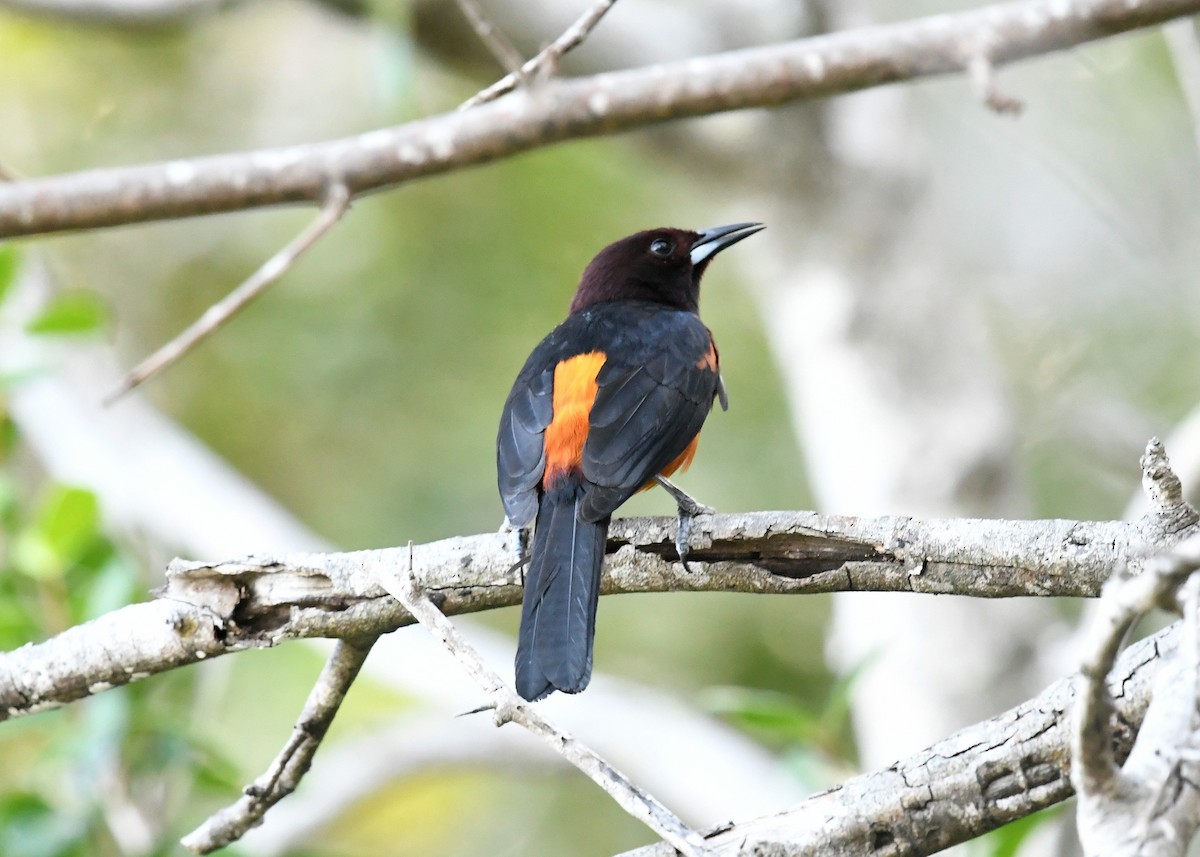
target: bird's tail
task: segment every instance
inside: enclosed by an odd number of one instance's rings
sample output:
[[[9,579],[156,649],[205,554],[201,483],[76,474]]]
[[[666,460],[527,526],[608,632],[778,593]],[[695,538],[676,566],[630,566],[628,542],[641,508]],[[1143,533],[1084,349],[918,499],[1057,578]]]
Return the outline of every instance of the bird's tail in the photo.
[[[556,689],[568,693],[578,693],[587,686],[591,674],[596,611],[609,519],[593,522],[581,520],[578,514],[583,492],[573,485],[572,489],[550,492],[542,497],[536,521],[533,544],[524,586],[523,605],[516,661],[516,689],[524,699],[532,701],[543,698]]]

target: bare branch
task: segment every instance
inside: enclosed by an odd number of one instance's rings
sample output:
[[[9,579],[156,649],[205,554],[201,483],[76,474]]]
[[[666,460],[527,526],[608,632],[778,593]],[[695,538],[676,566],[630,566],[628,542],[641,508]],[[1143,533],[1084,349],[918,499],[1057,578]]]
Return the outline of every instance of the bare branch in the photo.
[[[468,109],[493,100],[514,90],[522,78],[531,78],[548,70],[556,71],[560,60],[567,53],[582,43],[617,0],[598,0],[578,19],[554,41],[522,66],[519,73],[510,73],[463,103],[458,109]]]
[[[1119,770],[1113,754],[1111,722],[1114,713],[1112,700],[1108,694],[1106,679],[1129,632],[1137,620],[1175,590],[1181,581],[1179,566],[1156,557],[1148,570],[1138,576],[1116,575],[1105,584],[1100,607],[1086,638],[1081,666],[1082,687],[1076,716],[1074,777],[1076,788],[1084,795],[1111,795],[1118,786]],[[1172,469],[1161,441],[1155,437],[1150,440],[1140,460],[1143,489],[1152,511],[1145,520],[1146,525],[1167,532],[1177,532],[1179,528],[1167,523],[1181,517],[1187,527],[1196,522],[1196,512],[1184,500],[1180,480]]]
[[[979,33],[988,33],[989,61],[996,66],[1199,12],[1200,0],[1022,0],[972,11],[850,31],[657,66],[547,83],[537,89],[479,107],[330,142],[129,167],[103,169],[0,185],[0,237],[41,234],[318,200],[330,185],[344,182],[352,196],[470,165],[492,161],[565,140],[610,134],[673,119],[823,97],[903,80],[964,71],[975,57]]]
[[[181,333],[143,361],[126,375],[119,386],[105,397],[104,404],[111,404],[143,383],[171,366],[202,341],[225,325],[233,316],[283,276],[296,262],[303,253],[309,249],[337,223],[348,208],[350,199],[348,188],[341,184],[334,184],[329,188],[318,216],[297,236],[222,300],[205,311],[203,315]]]
[[[486,666],[476,652],[421,588],[413,574],[410,542],[410,561],[405,571],[398,573],[396,565],[379,565],[376,571],[380,584],[407,609],[428,632],[433,635],[479,684],[489,698],[489,708],[494,709],[497,727],[509,722],[515,722],[543,740],[551,749],[580,770],[611,796],[625,811],[645,824],[687,857],[703,857],[708,853],[699,836],[665,807],[588,747],[555,727],[538,713],[531,704],[523,700],[497,675]]]
[[[1000,90],[996,83],[995,67],[985,53],[980,53],[971,59],[968,65],[969,78],[976,95],[987,106],[998,113],[1017,115],[1023,110],[1023,104],[1019,99]]]
[[[0,720],[39,712],[183,665],[226,653],[223,618],[197,605],[162,599],[141,604],[131,605],[62,632],[44,643],[28,644],[0,656]]]
[[[1075,717],[1072,779],[1079,796],[1078,828],[1088,855],[1183,855],[1200,819],[1200,796],[1180,767],[1200,762],[1194,748],[1196,741],[1197,666],[1200,635],[1196,613],[1187,612],[1182,650],[1163,665],[1164,676],[1156,685],[1146,719],[1127,763],[1119,767],[1113,753],[1113,724],[1117,717],[1109,674],[1121,645],[1134,622],[1155,607],[1177,609],[1176,591],[1200,566],[1200,537],[1194,536],[1178,544],[1170,553],[1154,558],[1140,575],[1115,577],[1104,586],[1099,613],[1086,638]],[[1198,587],[1188,585],[1189,610],[1196,609]]]
[[[366,659],[375,640],[369,639],[364,642],[339,641],[317,680],[293,729],[291,737],[264,774],[244,790],[243,796],[235,803],[215,814],[180,841],[187,849],[199,854],[207,854],[238,840],[250,829],[259,824],[267,811],[279,801],[293,792],[310,766],[313,758],[349,689]]]
[[[788,857],[817,854],[841,857],[869,854],[908,857],[931,854],[970,839],[1068,798],[1072,792],[1070,777],[1071,710],[1075,702],[1076,684],[1064,678],[1024,704],[966,729],[885,768],[850,779],[838,787],[812,797],[783,812],[717,829],[705,836],[720,853]],[[1180,647],[1178,624],[1124,651],[1109,682],[1123,724],[1130,726],[1117,737],[1118,755],[1128,753],[1132,732],[1145,714],[1151,687],[1160,671],[1160,661]],[[623,857],[671,857],[668,847],[657,845],[630,851]]]
[[[898,517],[865,518],[779,512],[705,516],[694,523],[689,575],[676,563],[674,517],[620,519],[611,526],[601,592],[732,591],[762,594],[797,594],[842,591],[895,591],[999,597],[1020,596],[1096,596],[1113,567],[1139,565],[1146,554],[1169,548],[1175,540],[1143,522],[999,521],[960,519],[922,521]],[[210,656],[305,637],[357,638],[377,636],[414,621],[375,581],[367,566],[408,561],[406,547],[375,551],[262,556],[216,563],[172,562],[162,600],[129,607],[55,637],[0,656],[0,720],[67,703],[115,685]],[[423,587],[440,597],[439,609],[451,615],[519,604],[522,595],[514,534],[491,533],[415,546],[415,571]],[[123,637],[136,637],[137,645],[119,645]],[[1148,532],[1162,541],[1147,544]]]
[[[1197,512],[1185,500],[1181,481],[1171,466],[1163,444],[1157,437],[1152,437],[1149,442],[1139,462],[1143,471],[1142,486],[1151,507],[1160,517],[1182,515],[1191,522],[1198,517]]]
[[[455,0],[458,6],[481,41],[505,71],[519,79],[523,77],[523,57],[503,32],[484,12],[475,0]]]

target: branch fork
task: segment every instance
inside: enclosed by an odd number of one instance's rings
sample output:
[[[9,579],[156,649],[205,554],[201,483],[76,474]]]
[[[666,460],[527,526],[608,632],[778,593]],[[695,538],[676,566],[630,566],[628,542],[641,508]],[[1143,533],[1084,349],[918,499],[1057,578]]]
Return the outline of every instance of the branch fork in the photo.
[[[171,366],[231,320],[233,316],[286,274],[304,253],[316,244],[341,218],[349,208],[352,194],[343,182],[334,182],[327,187],[322,199],[321,209],[315,219],[290,242],[268,260],[223,299],[209,308],[185,330],[137,365],[104,400],[104,404],[111,404]]]
[[[581,44],[615,3],[617,0],[597,0],[592,6],[558,37],[535,56],[517,68],[510,68],[507,75],[460,105],[459,110],[465,110],[493,100],[531,82],[540,82],[558,75],[559,64],[563,56]]]
[[[1148,559],[1136,575],[1123,570],[1108,581],[1102,590],[1099,613],[1087,633],[1080,671],[1072,743],[1072,780],[1079,797],[1078,829],[1087,857],[1138,857],[1183,855],[1200,825],[1200,793],[1198,789],[1200,674],[1200,579],[1194,575],[1200,567],[1200,535],[1191,535],[1163,553]],[[1113,750],[1116,713],[1108,679],[1121,647],[1137,620],[1156,607],[1184,615],[1181,646],[1160,665],[1150,706],[1128,759],[1120,763]],[[1170,466],[1161,442],[1152,438],[1142,459],[1143,483],[1152,507],[1144,523],[1166,535],[1180,532],[1180,521],[1195,523],[1197,513],[1183,498],[1182,485]]]
[[[465,640],[450,620],[437,608],[417,582],[413,569],[411,541],[408,566],[401,570],[380,564],[375,570],[379,584],[398,600],[416,619],[460,664],[475,680],[488,696],[497,727],[512,721],[539,737],[557,753],[580,770],[604,790],[628,813],[644,823],[685,857],[711,857],[700,834],[686,826],[680,819],[595,752],[542,717],[532,705],[519,698],[515,691],[484,663],[477,651]]]

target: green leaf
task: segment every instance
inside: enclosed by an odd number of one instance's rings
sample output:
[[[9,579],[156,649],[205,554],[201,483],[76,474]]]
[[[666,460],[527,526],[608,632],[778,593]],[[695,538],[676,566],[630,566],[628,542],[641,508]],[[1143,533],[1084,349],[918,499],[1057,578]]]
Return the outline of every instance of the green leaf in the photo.
[[[100,516],[98,500],[93,492],[78,487],[60,486],[54,489],[43,505],[37,525],[54,551],[67,561],[77,559],[89,547],[98,534]]]
[[[0,302],[3,301],[11,287],[15,283],[18,264],[18,255],[15,247],[10,244],[0,244]]]
[[[11,534],[15,533],[19,524],[20,504],[20,497],[16,483],[8,471],[0,470],[0,532]]]
[[[20,531],[13,541],[10,553],[10,560],[15,570],[31,578],[45,580],[60,577],[64,570],[55,553],[42,534],[36,528],[30,528]]]
[[[53,297],[39,315],[27,324],[26,328],[30,333],[45,334],[75,334],[92,332],[102,327],[108,319],[108,307],[100,295],[94,291],[80,289],[62,292]]]
[[[18,435],[16,423],[11,419],[2,396],[3,392],[3,380],[0,378],[0,465],[8,460],[16,446]]]
[[[222,795],[238,792],[242,784],[243,772],[236,763],[213,744],[205,742],[197,737],[192,737],[189,760],[193,767],[193,773],[197,787]]]
[[[840,728],[849,721],[855,686],[863,674],[876,663],[880,655],[880,650],[876,648],[864,656],[847,671],[838,676],[830,690],[820,716],[821,726],[824,731],[832,733]]]
[[[79,488],[60,486],[53,489],[42,504],[34,524],[19,533],[13,543],[11,559],[14,565],[30,577],[44,579],[59,577],[94,545],[99,533],[99,505],[96,497],[92,492]]]
[[[76,847],[84,834],[83,826],[77,816],[57,812],[41,796],[26,792],[17,792],[6,796],[0,804],[0,848],[7,857],[65,857],[76,852]]]
[[[32,619],[30,606],[22,602],[16,602],[7,599],[0,602],[0,649],[6,650],[15,648],[33,639],[38,634],[40,629]]]
[[[802,741],[814,739],[819,729],[819,718],[805,708],[793,697],[779,692],[731,686],[710,687],[702,693],[701,703],[708,711],[725,716],[746,727],[761,730],[777,738]]]

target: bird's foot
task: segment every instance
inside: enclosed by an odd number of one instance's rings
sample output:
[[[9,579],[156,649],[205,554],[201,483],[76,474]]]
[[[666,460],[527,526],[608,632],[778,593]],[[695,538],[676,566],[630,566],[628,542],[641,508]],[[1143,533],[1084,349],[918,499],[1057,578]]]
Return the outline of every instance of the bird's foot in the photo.
[[[692,570],[687,561],[690,550],[690,537],[693,521],[696,516],[715,513],[714,509],[697,501],[665,477],[659,475],[654,478],[676,500],[678,511],[678,524],[675,545],[681,564],[686,572],[691,574]]]

